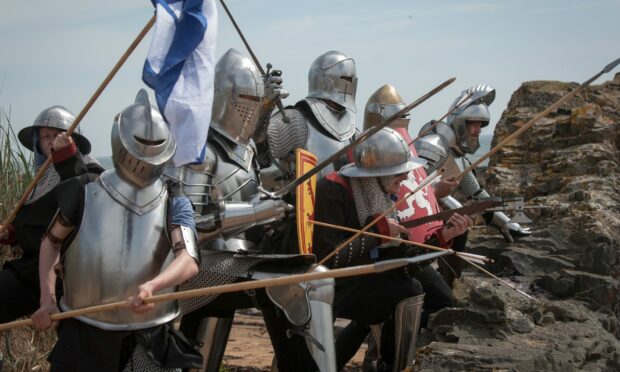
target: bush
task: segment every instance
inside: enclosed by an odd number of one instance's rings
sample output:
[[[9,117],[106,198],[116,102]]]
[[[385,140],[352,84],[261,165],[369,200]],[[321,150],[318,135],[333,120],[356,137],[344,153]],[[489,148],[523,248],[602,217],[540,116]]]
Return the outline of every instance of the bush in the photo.
[[[0,218],[5,219],[10,213],[21,197],[23,192],[32,180],[33,174],[32,170],[33,158],[32,153],[25,152],[20,145],[15,132],[10,122],[10,114],[0,108]],[[38,370],[43,371],[48,369],[46,358],[55,341],[55,335],[54,331],[46,332],[40,332],[28,327],[22,327],[0,333],[0,352],[2,357],[3,371],[11,371]],[[0,265],[4,265],[6,261],[18,258],[21,253],[18,248],[0,245]]]

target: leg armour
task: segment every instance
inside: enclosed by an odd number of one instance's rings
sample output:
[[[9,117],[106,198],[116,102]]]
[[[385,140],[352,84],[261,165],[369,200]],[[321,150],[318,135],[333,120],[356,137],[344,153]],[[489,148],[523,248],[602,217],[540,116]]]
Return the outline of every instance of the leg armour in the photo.
[[[207,317],[202,320],[198,329],[197,340],[203,343],[201,350],[203,357],[203,366],[201,371],[210,372],[215,372],[219,371],[223,358],[233,322],[233,317],[227,318]],[[191,370],[196,372],[198,370]]]
[[[320,350],[314,342],[306,341],[308,348],[320,371],[324,372],[331,371],[336,371],[336,361],[333,328],[333,323],[332,306],[334,298],[335,288],[335,282],[332,278],[310,281],[309,283],[311,287],[308,293],[311,311],[312,316],[308,326],[308,333],[323,347],[324,351]],[[317,266],[314,271],[326,271],[327,269],[322,266]]]
[[[420,325],[420,321],[422,310],[422,306],[424,302],[424,294],[403,300],[396,306],[395,313],[395,359],[393,365],[394,371],[400,371],[413,364],[415,360],[416,344],[417,337]]]

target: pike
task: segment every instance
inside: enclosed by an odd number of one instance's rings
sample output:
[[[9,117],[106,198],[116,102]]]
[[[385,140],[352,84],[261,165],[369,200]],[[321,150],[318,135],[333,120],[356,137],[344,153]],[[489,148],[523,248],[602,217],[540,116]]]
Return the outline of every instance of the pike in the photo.
[[[382,123],[379,125],[369,128],[358,136],[350,143],[336,152],[322,162],[317,165],[302,176],[296,179],[276,192],[272,194],[274,198],[279,198],[285,195],[295,189],[295,187],[309,179],[330,164],[340,158],[355,146],[364,141],[394,121],[418,106],[453,82],[456,78],[452,77],[431,90],[393,115],[388,118]]]
[[[363,231],[362,234],[368,236],[393,241],[404,244],[411,245],[430,250],[437,251],[445,251],[449,249],[426,244],[398,238],[390,236]],[[461,257],[466,258],[481,264],[492,263],[493,261],[485,256],[461,252],[455,252],[455,255]],[[306,223],[329,228],[355,233],[359,231],[359,230],[343,226],[326,223],[312,220],[308,220]]]
[[[558,109],[559,106],[575,95],[596,80],[602,75],[611,71],[620,63],[620,57],[606,66],[599,72],[570,92],[561,97],[560,99],[538,114],[516,131],[506,138],[460,173],[456,178],[458,180],[466,174],[474,169],[479,165],[506,145],[514,140],[531,127],[538,121],[543,118],[551,112]]]
[[[382,261],[372,264],[356,266],[319,272],[313,272],[266,279],[201,288],[153,296],[145,298],[144,303],[157,303],[203,296],[218,293],[227,293],[262,288],[272,287],[327,278],[338,278],[378,273],[396,269],[414,263],[433,259],[453,253],[450,249],[442,252],[436,252],[414,257]],[[90,314],[124,308],[129,308],[129,301],[119,301],[100,305],[58,313],[51,315],[51,320],[60,320]],[[31,318],[7,323],[0,324],[0,331],[33,324]]]
[[[245,46],[249,53],[251,57],[262,76],[266,77],[269,73],[270,64],[267,65],[267,73],[263,68],[246,39],[244,35],[240,29],[232,14],[225,3],[224,0],[220,0],[220,2]],[[290,119],[286,116],[284,108],[282,101],[279,96],[276,100],[277,107],[282,116],[282,118],[285,123],[289,123]]]
[[[373,226],[380,220],[396,209],[410,197],[425,187],[430,184],[430,182],[439,177],[444,171],[444,168],[438,171],[427,177],[424,181],[420,183],[416,189],[405,195],[400,199],[395,202],[392,206],[378,216],[368,224],[358,231],[352,236],[343,242],[339,245],[331,252],[320,261],[319,260],[318,265],[322,265],[335,255],[346,246]]]
[[[83,118],[119,70],[155,23],[156,16],[152,16],[151,18],[136,37],[117,62],[77,116],[72,124],[66,132],[67,136],[71,135],[80,123]],[[5,226],[12,222],[30,194],[49,166],[52,162],[52,156],[50,155],[37,172],[35,176],[14,208],[0,226],[0,231],[3,231]]]
[[[455,179],[458,180],[508,143],[516,138],[528,129],[535,123],[553,110],[557,109],[560,105],[597,79],[600,76],[613,70],[620,62],[620,57],[604,67],[604,69],[561,98],[542,112],[537,115],[522,127],[493,148],[472,164],[456,176]],[[390,213],[407,200],[407,198],[421,190],[425,185],[429,183],[429,179],[435,179],[439,173],[435,173],[434,175],[430,176],[414,190],[396,201],[393,206],[389,208],[352,236],[335,248],[332,252],[319,262],[319,265],[324,263],[343,248],[377,223],[381,219]],[[503,283],[515,289],[506,282],[498,278]],[[439,170],[442,174],[444,169]]]

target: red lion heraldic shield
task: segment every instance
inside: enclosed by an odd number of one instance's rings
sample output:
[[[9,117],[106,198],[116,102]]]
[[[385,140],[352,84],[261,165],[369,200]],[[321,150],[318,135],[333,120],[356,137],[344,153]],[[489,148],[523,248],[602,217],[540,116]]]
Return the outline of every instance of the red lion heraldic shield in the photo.
[[[296,187],[296,218],[299,249],[299,254],[312,254],[312,248],[313,224],[308,223],[308,220],[314,220],[314,215],[316,182],[317,176],[316,175]],[[299,178],[317,165],[317,157],[310,152],[302,149],[296,149],[296,177]]]

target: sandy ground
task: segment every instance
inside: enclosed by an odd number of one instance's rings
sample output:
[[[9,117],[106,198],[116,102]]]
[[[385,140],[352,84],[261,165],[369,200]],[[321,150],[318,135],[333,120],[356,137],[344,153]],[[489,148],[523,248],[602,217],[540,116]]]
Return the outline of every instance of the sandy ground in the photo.
[[[226,371],[269,371],[273,357],[273,350],[270,343],[269,337],[262,319],[259,315],[239,314],[235,316],[234,324],[226,350],[223,363]],[[365,343],[355,356],[349,363],[346,370],[353,371],[360,371],[366,347]],[[337,320],[336,326],[344,326],[348,322]]]

